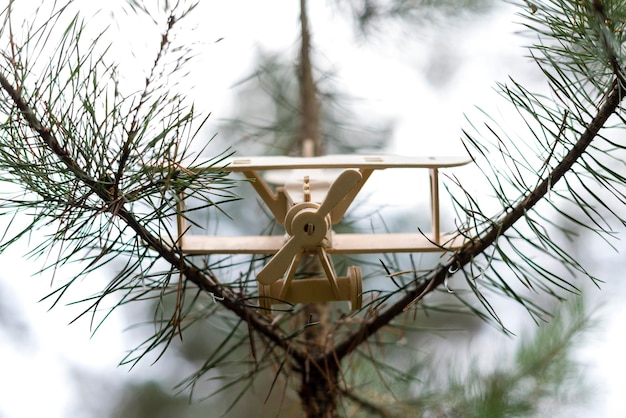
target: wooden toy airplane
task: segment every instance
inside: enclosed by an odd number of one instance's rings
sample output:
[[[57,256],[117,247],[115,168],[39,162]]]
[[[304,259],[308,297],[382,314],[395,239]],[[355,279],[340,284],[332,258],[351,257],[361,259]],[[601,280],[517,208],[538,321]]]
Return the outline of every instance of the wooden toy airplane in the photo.
[[[212,254],[273,254],[272,258],[257,274],[260,306],[269,312],[274,303],[303,303],[348,300],[353,310],[360,309],[362,304],[362,280],[360,267],[350,266],[346,277],[338,277],[329,254],[352,254],[406,252],[428,252],[454,250],[462,244],[463,238],[453,234],[440,233],[438,169],[468,164],[471,160],[465,157],[414,157],[363,155],[330,155],[304,158],[281,156],[239,157],[225,161],[224,171],[242,172],[272,213],[278,223],[284,226],[287,236],[201,236],[186,234],[187,230],[183,216],[178,216],[179,245],[183,253],[199,255]],[[373,171],[388,168],[425,168],[430,169],[432,230],[429,234],[407,233],[367,234],[340,234],[332,232],[332,226],[340,221]],[[318,255],[326,277],[293,279],[301,258],[306,253]],[[292,177],[273,190],[259,172],[270,170],[291,170]],[[329,179],[327,170],[341,170],[339,175]]]

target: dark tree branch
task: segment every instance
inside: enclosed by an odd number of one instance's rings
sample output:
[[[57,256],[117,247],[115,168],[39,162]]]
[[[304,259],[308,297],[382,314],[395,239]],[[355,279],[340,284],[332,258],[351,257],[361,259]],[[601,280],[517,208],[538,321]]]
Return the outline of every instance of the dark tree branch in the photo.
[[[296,362],[301,363],[305,357],[305,353],[298,347],[293,344],[276,328],[272,325],[267,317],[260,314],[253,309],[243,305],[231,291],[221,286],[204,272],[180,257],[177,250],[165,244],[160,238],[153,235],[136,219],[134,215],[121,204],[116,206],[116,215],[125,222],[146,245],[154,250],[165,260],[176,269],[180,269],[183,275],[202,290],[214,295],[223,306],[248,323],[250,327],[290,354]],[[23,116],[28,126],[34,131],[45,145],[77,178],[106,203],[110,204],[111,194],[102,183],[90,177],[64,149],[49,128],[43,126],[33,109],[4,75],[0,73],[0,85]]]
[[[363,323],[359,329],[334,348],[324,354],[319,362],[339,361],[348,355],[372,335],[391,322],[394,318],[403,313],[408,305],[419,301],[443,283],[451,270],[461,269],[496,242],[498,238],[519,220],[548,193],[549,189],[559,182],[563,177],[583,155],[604,126],[610,116],[616,112],[626,93],[626,88],[617,78],[614,82],[610,91],[605,101],[572,148],[546,178],[520,202],[493,224],[483,235],[468,242],[454,254],[448,262],[435,270],[429,280],[421,284],[377,316]]]

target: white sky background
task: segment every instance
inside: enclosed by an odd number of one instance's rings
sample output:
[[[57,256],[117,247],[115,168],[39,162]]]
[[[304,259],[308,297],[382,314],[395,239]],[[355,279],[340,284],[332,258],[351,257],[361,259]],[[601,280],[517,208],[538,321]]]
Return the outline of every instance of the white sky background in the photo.
[[[463,112],[473,112],[473,105],[488,105],[497,97],[492,91],[496,81],[504,81],[508,74],[528,77],[532,69],[520,45],[526,41],[512,34],[520,28],[510,22],[516,19],[510,7],[502,7],[473,21],[441,28],[417,30],[401,42],[393,41],[354,45],[351,29],[340,16],[333,15],[326,2],[311,1],[310,15],[314,43],[321,65],[339,69],[340,80],[352,95],[363,99],[362,113],[395,120],[394,138],[387,152],[405,155],[427,155],[464,154],[458,140],[464,121]],[[107,379],[137,378],[159,373],[146,362],[130,373],[116,366],[127,350],[137,343],[121,332],[125,322],[114,314],[91,339],[86,321],[67,327],[77,310],[60,306],[47,313],[48,304],[36,302],[49,291],[50,278],[29,277],[41,264],[21,261],[27,242],[0,256],[2,289],[9,289],[14,308],[34,331],[34,341],[28,344],[8,340],[7,334],[0,331],[0,417],[8,418],[42,416],[66,417],[76,388],[71,386],[71,367],[83,368]],[[213,121],[230,116],[234,104],[232,85],[250,73],[259,47],[275,51],[292,50],[296,42],[298,11],[296,1],[268,2],[242,1],[203,2],[187,22],[195,27],[190,36],[198,42],[199,55],[190,68],[189,84],[200,113],[212,112]],[[582,351],[581,357],[590,364],[599,392],[604,392],[590,410],[592,416],[615,418],[626,416],[623,377],[626,373],[625,342],[622,328],[626,320],[626,310],[619,302],[626,293],[624,286],[607,283],[605,293],[595,292],[594,300],[607,301],[601,313],[606,321],[602,330],[593,333],[595,340]],[[160,28],[151,29],[148,21],[136,21],[116,11],[117,24],[112,30],[120,30],[119,46],[138,45],[133,52],[144,54],[147,64],[154,59]],[[387,202],[402,198],[402,194],[387,186],[390,182],[407,183],[401,174],[386,173],[378,181],[380,198]],[[450,59],[449,74],[438,74],[446,83],[437,84],[424,76],[434,60]],[[607,257],[601,276],[611,280],[615,261]],[[95,278],[93,283],[83,283],[95,289],[100,279]],[[114,11],[120,3],[111,1],[108,6]],[[524,322],[527,318],[507,318],[512,322]],[[96,3],[83,1],[87,8]]]

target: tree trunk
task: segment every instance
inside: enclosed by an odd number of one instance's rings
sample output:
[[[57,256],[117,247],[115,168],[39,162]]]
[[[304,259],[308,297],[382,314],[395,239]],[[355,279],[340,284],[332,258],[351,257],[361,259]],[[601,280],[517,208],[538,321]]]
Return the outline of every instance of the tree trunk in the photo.
[[[337,406],[337,387],[338,371],[337,367],[326,367],[322,364],[312,364],[307,360],[302,371],[301,387],[299,393],[304,413],[307,418],[331,418],[338,417]]]
[[[308,356],[301,368],[301,385],[299,393],[303,410],[306,416],[310,418],[318,417],[323,418],[338,417],[337,410],[337,393],[336,388],[338,373],[337,366],[327,367],[323,364],[313,363],[311,359],[316,358],[322,354],[326,345],[328,308],[322,304],[315,303],[307,305],[302,314],[304,323],[317,322],[317,326],[310,326],[305,329],[304,336],[308,349]],[[298,76],[300,96],[300,126],[298,140],[301,156],[308,157],[323,155],[324,149],[321,137],[320,118],[320,107],[313,73],[311,57],[311,44],[306,7],[306,0],[300,0],[301,45],[298,72]],[[315,258],[308,263],[306,272],[312,276],[324,274],[321,263],[317,262],[317,255],[311,255]]]
[[[313,73],[311,59],[311,47],[310,34],[306,9],[306,0],[300,0],[301,14],[300,20],[301,26],[301,44],[298,74],[300,97],[300,126],[299,135],[300,155],[309,157],[315,155],[322,155],[324,151],[322,144],[320,132],[320,105],[318,100],[315,82],[313,77]]]

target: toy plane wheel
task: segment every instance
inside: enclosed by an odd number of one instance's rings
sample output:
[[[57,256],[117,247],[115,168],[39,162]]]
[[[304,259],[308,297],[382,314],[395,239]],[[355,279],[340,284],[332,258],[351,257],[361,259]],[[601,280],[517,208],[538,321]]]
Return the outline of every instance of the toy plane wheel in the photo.
[[[352,310],[360,310],[362,307],[362,277],[361,268],[354,266],[350,266],[348,269],[347,276],[350,281],[350,301]]]

